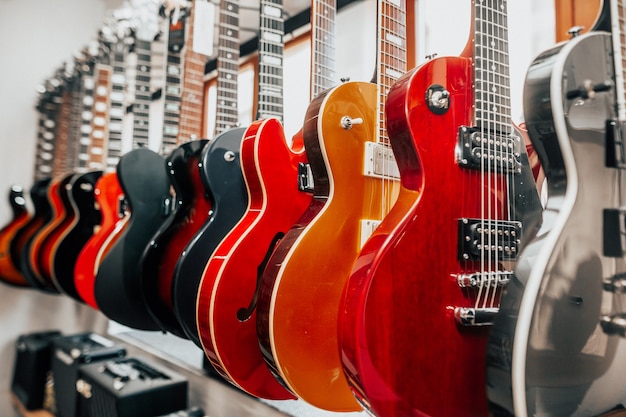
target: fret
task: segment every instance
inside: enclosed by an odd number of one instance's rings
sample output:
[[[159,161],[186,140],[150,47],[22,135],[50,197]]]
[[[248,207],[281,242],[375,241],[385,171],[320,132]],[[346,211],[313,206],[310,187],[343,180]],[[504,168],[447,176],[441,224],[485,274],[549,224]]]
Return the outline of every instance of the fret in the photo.
[[[335,32],[336,0],[313,0],[311,5],[312,9],[312,20],[311,35],[312,49],[311,62],[312,74],[310,96],[312,98],[316,97],[322,92],[332,87],[335,83]]]
[[[615,84],[616,94],[617,114],[619,121],[626,122],[626,101],[625,97],[626,91],[626,76],[624,72],[626,69],[626,35],[624,30],[626,22],[626,6],[623,0],[616,0],[610,2],[611,12],[610,10],[611,20],[611,32],[613,48],[615,72]]]
[[[237,125],[238,119],[238,93],[237,89],[239,52],[239,7],[238,2],[226,1],[222,1],[220,5],[220,24],[225,26],[219,31],[217,68],[218,74],[217,89],[216,93],[217,99],[216,123],[215,132],[216,135]]]
[[[91,126],[91,136],[87,151],[89,158],[87,162],[90,169],[104,169],[105,149],[107,148],[108,136],[108,124],[110,104],[110,95],[112,68],[106,65],[96,64],[95,71],[95,76],[96,84],[94,94],[95,99],[93,109],[93,116]]]

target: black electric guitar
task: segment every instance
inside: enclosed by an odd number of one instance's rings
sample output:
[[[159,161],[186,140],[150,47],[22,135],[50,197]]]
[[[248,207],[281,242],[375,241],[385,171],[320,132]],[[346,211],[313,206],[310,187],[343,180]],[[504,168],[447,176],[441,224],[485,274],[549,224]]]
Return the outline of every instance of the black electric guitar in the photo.
[[[626,341],[622,336],[626,331],[621,300],[626,272],[626,248],[623,238],[626,199],[625,184],[626,155],[623,140],[626,112],[624,92],[624,21],[626,5],[623,0],[606,0],[595,30],[557,45],[539,55],[529,67],[525,81],[524,110],[530,137],[546,174],[548,197],[543,214],[543,223],[537,235],[522,252],[502,300],[489,340],[487,360],[487,392],[493,416],[597,416],[625,403]],[[601,31],[610,14],[612,34]]]
[[[149,114],[152,95],[150,88],[151,78],[151,49],[158,31],[158,11],[154,5],[147,5],[147,9],[138,11],[144,23],[138,26],[135,31],[134,50],[137,60],[133,109],[133,149],[122,156],[117,165],[117,177],[123,191],[124,202],[119,205],[123,219],[103,248],[104,256],[99,266],[95,280],[94,289],[95,300],[100,310],[109,318],[129,327],[144,330],[158,330],[159,328],[143,302],[140,285],[140,262],[142,253],[168,214],[171,206],[170,182],[166,171],[164,157],[146,147],[149,143]]]
[[[237,82],[239,51],[239,2],[223,0],[220,6],[220,29],[218,47],[218,69],[216,131],[216,136],[202,151],[199,164],[202,187],[195,193],[204,193],[209,196],[211,203],[211,211],[210,215],[189,241],[184,249],[175,266],[172,284],[172,297],[174,312],[186,336],[197,345],[201,347],[196,322],[196,300],[203,271],[213,251],[224,237],[241,218],[247,206],[247,195],[240,163],[240,145],[246,128],[234,126],[238,125]]]
[[[207,57],[195,51],[193,43],[194,25],[205,22],[194,22],[196,16],[193,3],[188,10],[183,10],[178,20],[171,19],[168,46],[168,75],[165,88],[166,116],[164,120],[163,142],[162,147],[167,155],[166,160],[167,169],[174,191],[175,196],[172,211],[144,251],[141,263],[141,277],[142,293],[146,305],[161,329],[181,337],[186,337],[175,315],[172,302],[172,283],[175,266],[185,247],[208,218],[211,212],[211,202],[206,193],[195,191],[203,188],[198,167],[202,151],[208,140],[193,140],[199,137],[202,125],[202,109],[204,93],[203,76]]]

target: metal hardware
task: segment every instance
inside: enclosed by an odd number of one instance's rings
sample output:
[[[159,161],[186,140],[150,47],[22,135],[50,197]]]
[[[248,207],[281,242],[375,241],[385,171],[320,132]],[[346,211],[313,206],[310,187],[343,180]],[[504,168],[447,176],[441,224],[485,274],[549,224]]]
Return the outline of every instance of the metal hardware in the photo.
[[[475,219],[462,218],[458,220],[458,259],[463,261],[478,260],[487,258],[503,260],[513,260],[518,256],[520,247],[521,226],[521,222],[514,221]]]
[[[460,274],[457,278],[458,285],[462,288],[498,287],[503,287],[507,285],[513,275],[513,271],[493,271],[489,272],[478,272],[471,274]]]
[[[521,138],[515,134],[503,135],[497,132],[481,131],[479,128],[463,126],[459,128],[457,152],[457,163],[461,166],[474,169],[487,169],[493,172],[510,172],[518,174],[521,173]]]
[[[298,187],[300,191],[309,192],[313,193],[314,189],[314,180],[311,168],[310,169],[310,164],[306,163],[298,163]]]
[[[498,308],[472,308],[456,307],[454,310],[454,316],[457,323],[466,326],[478,326],[493,325],[494,319],[499,310]]]
[[[622,337],[626,337],[626,313],[611,315],[605,315],[601,318],[600,323],[601,327],[606,334],[611,335],[617,335]]]
[[[395,157],[391,148],[383,144],[374,142],[366,142],[364,166],[364,176],[388,179],[400,179],[400,175],[398,167],[395,160]]]
[[[373,233],[378,226],[381,222],[380,220],[361,219],[360,224],[360,248],[362,248],[365,243]]]
[[[341,127],[346,130],[350,130],[354,125],[358,125],[363,123],[363,118],[352,118],[348,116],[344,116],[341,120]]]

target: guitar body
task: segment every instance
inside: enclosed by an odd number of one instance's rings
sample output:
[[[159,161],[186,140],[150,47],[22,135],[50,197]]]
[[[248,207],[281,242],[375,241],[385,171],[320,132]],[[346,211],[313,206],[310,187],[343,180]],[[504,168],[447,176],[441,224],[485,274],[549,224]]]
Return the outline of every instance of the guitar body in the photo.
[[[263,358],[257,342],[255,309],[258,286],[264,266],[278,241],[300,217],[311,202],[311,194],[298,190],[298,164],[307,162],[302,142],[295,142],[296,149],[288,147],[281,124],[276,117],[253,122],[245,132],[241,148],[241,163],[248,194],[248,208],[241,219],[216,248],[204,271],[200,285],[197,310],[199,333],[203,348],[215,369],[228,380],[248,393],[257,397],[269,399],[283,399],[294,398],[271,374]]]
[[[105,246],[112,237],[116,235],[115,231],[121,228],[126,223],[122,221],[123,217],[120,211],[120,205],[123,200],[124,194],[115,172],[103,174],[96,182],[94,192],[95,202],[101,214],[101,222],[95,233],[85,243],[77,257],[74,267],[74,284],[77,293],[82,300],[93,308],[98,309],[95,298],[94,291],[96,275],[102,258],[106,255],[104,251]]]
[[[245,128],[235,128],[219,135],[203,148],[200,160],[200,174],[204,187],[204,192],[210,195],[212,211],[209,217],[192,238],[184,249],[176,264],[172,286],[173,305],[176,316],[187,337],[200,347],[201,345],[197,329],[196,302],[203,272],[214,250],[226,235],[242,217],[247,207],[247,194],[240,163],[240,148]]]
[[[277,246],[264,272],[257,313],[257,321],[261,347],[268,362],[287,387],[299,397],[317,407],[333,411],[347,411],[360,409],[343,374],[337,342],[339,304],[343,288],[360,249],[362,220],[383,218],[381,201],[386,200],[391,204],[398,189],[397,182],[363,175],[366,143],[376,138],[377,85],[369,83],[349,82],[332,89],[312,101],[305,118],[303,135],[307,155],[315,181],[314,199],[304,215]],[[363,123],[348,129],[342,128],[341,121],[344,116],[363,119]]]
[[[33,273],[30,266],[28,249],[31,241],[44,225],[48,223],[52,217],[52,208],[47,197],[48,189],[51,183],[51,179],[47,178],[35,182],[30,191],[30,195],[34,208],[34,213],[31,219],[16,234],[14,239],[11,243],[10,251],[13,263],[17,265],[24,277],[31,287],[39,289],[43,291],[58,292],[54,286],[48,281],[44,281],[40,276]]]
[[[14,263],[11,254],[11,245],[17,234],[32,218],[27,209],[22,187],[16,185],[11,187],[9,194],[9,202],[13,216],[10,222],[0,230],[0,281],[13,286],[22,287],[29,287],[30,285],[19,269],[18,265]]]
[[[116,228],[113,235],[109,237],[103,248],[106,254],[102,259],[97,272],[94,288],[94,293],[97,306],[107,317],[129,327],[141,330],[158,330],[159,327],[150,314],[145,304],[141,293],[140,270],[141,255],[167,216],[171,199],[170,190],[170,183],[164,160],[161,156],[146,148],[137,148],[124,155],[120,160],[117,167],[117,175],[131,213],[124,220],[123,227]]]
[[[74,277],[74,271],[77,258],[84,245],[93,234],[95,228],[101,221],[100,211],[95,204],[94,188],[97,180],[101,177],[103,171],[94,171],[83,174],[75,175],[69,185],[68,199],[72,210],[71,214],[67,216],[66,225],[58,228],[58,237],[52,249],[52,278],[58,288],[64,293],[78,301],[83,302],[76,289]]]
[[[507,288],[489,343],[487,377],[488,394],[492,409],[500,415],[591,416],[599,415],[624,403],[626,399],[623,376],[626,371],[626,342],[621,336],[605,332],[600,324],[602,316],[622,313],[620,295],[604,289],[604,282],[622,276],[626,270],[620,239],[614,237],[622,227],[606,213],[620,211],[624,204],[621,200],[624,171],[607,165],[611,145],[607,144],[610,133],[606,123],[615,118],[615,91],[598,92],[593,99],[568,98],[567,93],[578,89],[589,80],[595,84],[615,79],[612,58],[611,35],[600,32],[590,32],[544,52],[531,64],[526,77],[524,105],[529,134],[546,173],[548,193],[543,225],[538,235],[522,253],[513,279]]]
[[[141,264],[141,278],[142,292],[147,306],[162,330],[172,333],[180,337],[186,337],[174,313],[172,297],[172,285],[175,266],[185,247],[208,218],[211,211],[211,201],[205,192],[200,176],[200,160],[201,152],[208,142],[207,140],[199,140],[185,143],[173,151],[166,159],[170,179],[175,191],[176,201],[174,208],[167,221],[163,223],[156,235],[151,241],[143,254]]]
[[[50,260],[51,248],[54,240],[49,237],[54,236],[55,231],[65,220],[68,214],[68,207],[71,207],[67,196],[67,192],[66,188],[72,178],[73,174],[69,174],[58,180],[52,182],[47,192],[47,196],[52,212],[51,218],[35,235],[29,243],[26,249],[27,253],[27,262],[26,266],[30,274],[39,280],[46,283],[47,286],[56,287],[52,279]]]

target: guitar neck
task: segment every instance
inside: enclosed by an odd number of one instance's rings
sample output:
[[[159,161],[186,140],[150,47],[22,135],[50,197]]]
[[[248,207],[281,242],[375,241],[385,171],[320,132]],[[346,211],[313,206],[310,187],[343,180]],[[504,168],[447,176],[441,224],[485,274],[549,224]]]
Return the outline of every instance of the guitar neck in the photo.
[[[335,85],[335,32],[336,0],[312,0],[311,9],[311,43],[312,41],[311,54],[312,69],[311,76],[311,99]]]
[[[94,100],[91,123],[90,140],[88,151],[88,168],[92,170],[104,170],[106,161],[106,150],[108,146],[108,131],[111,89],[111,83],[112,69],[109,65],[97,63],[95,67],[95,73],[94,77],[95,81]]]
[[[164,107],[163,134],[161,149],[161,154],[166,155],[170,153],[176,148],[178,144],[177,140],[178,136],[180,115],[181,99],[181,49],[182,45],[176,36],[176,33],[183,30],[183,23],[180,19],[176,24],[170,22],[170,27],[167,52],[166,73],[164,95],[165,102]]]
[[[236,126],[238,122],[237,83],[238,76],[240,48],[239,31],[239,5],[238,1],[222,1],[220,5],[220,22],[219,29],[217,71],[218,71],[217,92],[216,135],[219,134]]]
[[[81,73],[80,82],[74,106],[77,114],[73,114],[74,122],[73,133],[75,142],[72,168],[76,171],[82,173],[87,171],[90,158],[88,152],[90,141],[91,122],[93,114],[94,92],[94,68],[93,63],[83,64],[83,72]]]
[[[57,142],[56,129],[57,123],[59,119],[59,113],[62,101],[62,98],[56,90],[52,92],[47,92],[42,96],[38,105],[39,116],[39,127],[37,135],[37,143],[35,161],[34,179],[39,180],[51,176],[53,169],[55,147]]]
[[[378,46],[377,70],[378,102],[378,142],[385,144],[390,144],[387,133],[384,108],[387,95],[389,90],[401,75],[405,73],[407,68],[406,51],[406,5],[405,0],[381,0],[378,4]]]
[[[122,153],[123,133],[123,124],[125,115],[126,83],[126,61],[128,53],[128,47],[122,37],[119,37],[112,46],[111,61],[112,68],[111,81],[109,118],[108,121],[108,141],[106,150],[105,165],[106,172],[114,172]]]
[[[624,39],[624,24],[626,24],[626,5],[624,0],[610,1],[611,13],[611,28],[613,47],[613,55],[615,70],[615,84],[617,104],[617,110],[619,121],[626,121],[626,106],[624,94],[626,94],[626,78],[624,75],[624,69],[626,69],[626,39]]]
[[[135,82],[135,94],[133,108],[133,148],[143,147],[147,147],[149,143],[149,120],[150,104],[152,100],[151,89],[151,42],[139,39],[135,39],[135,51],[137,60]]]
[[[484,130],[505,134],[512,132],[511,119],[510,86],[508,48],[508,31],[506,1],[490,2],[477,2],[474,7],[474,80],[475,86],[474,90],[475,120],[478,127]]]
[[[283,48],[284,26],[282,0],[260,0],[260,27],[259,40],[258,85],[257,119],[264,119],[270,117],[275,117],[282,121],[284,112],[283,105]]]
[[[61,94],[61,100],[59,108],[56,130],[56,143],[54,149],[54,155],[52,169],[52,178],[58,178],[66,172],[67,168],[67,162],[68,150],[70,142],[70,123],[72,103],[72,94],[69,89],[65,89]]]
[[[187,38],[183,52],[184,60],[179,128],[177,142],[179,145],[195,138],[201,138],[203,101],[204,95],[204,73],[207,56],[194,50],[194,30],[196,22],[195,1],[191,5],[187,28]]]

